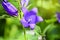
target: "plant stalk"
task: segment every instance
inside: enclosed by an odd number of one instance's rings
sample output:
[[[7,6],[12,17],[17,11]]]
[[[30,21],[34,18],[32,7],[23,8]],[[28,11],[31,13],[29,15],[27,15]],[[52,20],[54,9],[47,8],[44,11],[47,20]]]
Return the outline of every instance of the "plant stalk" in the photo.
[[[24,34],[24,39],[27,40],[26,35],[26,31],[24,27],[23,26]]]
[[[18,9],[18,19],[21,20],[21,13],[20,15],[21,11],[20,0],[17,0],[18,6],[19,4]]]

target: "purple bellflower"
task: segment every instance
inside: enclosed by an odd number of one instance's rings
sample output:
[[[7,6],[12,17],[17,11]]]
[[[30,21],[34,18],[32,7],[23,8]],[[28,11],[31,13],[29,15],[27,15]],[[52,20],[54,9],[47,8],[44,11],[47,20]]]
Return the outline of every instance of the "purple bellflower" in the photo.
[[[39,22],[43,21],[42,17],[38,16],[37,17],[37,12],[38,12],[37,8],[33,8],[33,9],[29,11],[30,10],[26,10],[28,9],[26,8],[29,2],[29,0],[21,0],[22,10],[22,11],[24,15],[22,19],[21,20],[22,25],[26,28],[31,27],[29,28],[33,30],[37,22]]]
[[[58,13],[55,15],[57,15],[57,19],[60,24],[60,12],[56,12]]]
[[[21,20],[21,24],[22,23],[24,27],[29,27],[33,30],[37,22],[39,22],[43,21],[42,17],[38,16],[37,15],[37,8],[33,8],[33,9],[29,11],[25,8],[22,8],[23,14],[24,12],[24,16]]]
[[[10,16],[18,16],[18,11],[15,6],[14,6],[9,2],[6,1],[8,0],[4,0],[2,3],[2,5],[3,7]]]

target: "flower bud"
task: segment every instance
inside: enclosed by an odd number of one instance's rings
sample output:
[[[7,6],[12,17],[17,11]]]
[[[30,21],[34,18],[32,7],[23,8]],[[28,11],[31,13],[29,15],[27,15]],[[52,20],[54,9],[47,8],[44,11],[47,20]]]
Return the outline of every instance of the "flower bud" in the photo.
[[[3,1],[2,4],[3,7],[10,16],[18,16],[18,10],[15,8],[17,7],[15,7],[9,2],[7,2]]]

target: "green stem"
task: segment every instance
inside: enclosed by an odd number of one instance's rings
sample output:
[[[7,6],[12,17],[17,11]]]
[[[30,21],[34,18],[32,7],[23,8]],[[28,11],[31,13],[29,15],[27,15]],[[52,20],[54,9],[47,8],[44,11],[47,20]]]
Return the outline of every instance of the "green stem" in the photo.
[[[19,4],[18,9],[18,17],[19,21],[21,18],[21,14],[20,14],[21,12],[20,8],[21,10],[20,1],[21,0],[17,0],[18,6]]]
[[[26,35],[26,31],[24,27],[23,26],[24,34],[24,39],[27,40]]]
[[[17,0],[19,6],[18,7],[18,19],[21,20],[20,17],[21,19],[23,15],[21,13],[21,9],[20,0]],[[24,39],[27,40],[26,37],[26,32],[24,27],[23,26],[24,32]]]

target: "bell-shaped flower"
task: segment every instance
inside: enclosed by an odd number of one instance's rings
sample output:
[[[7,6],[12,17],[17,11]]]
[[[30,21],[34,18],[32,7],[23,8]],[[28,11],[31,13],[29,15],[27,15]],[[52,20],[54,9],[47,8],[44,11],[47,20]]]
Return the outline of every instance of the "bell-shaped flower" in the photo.
[[[23,19],[22,17],[21,22],[24,27],[29,27],[33,30],[37,22],[42,22],[43,20],[44,19],[40,16],[37,16],[37,12],[38,12],[37,8],[33,8],[33,9],[29,11],[24,7],[23,6],[22,11],[24,14]]]
[[[5,0],[2,2],[2,5],[3,7],[10,16],[18,16],[18,11],[15,6],[14,6],[9,2],[8,2]]]

